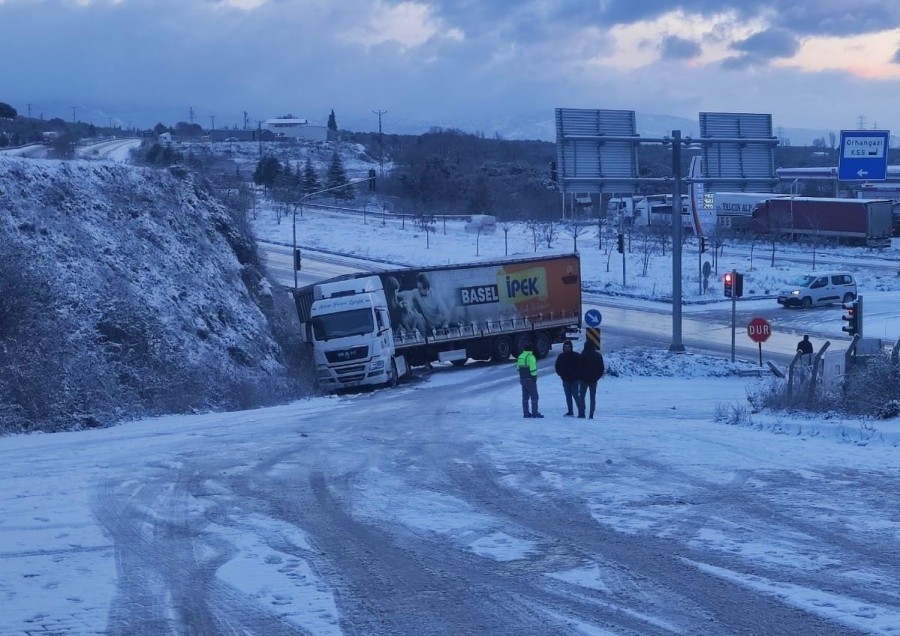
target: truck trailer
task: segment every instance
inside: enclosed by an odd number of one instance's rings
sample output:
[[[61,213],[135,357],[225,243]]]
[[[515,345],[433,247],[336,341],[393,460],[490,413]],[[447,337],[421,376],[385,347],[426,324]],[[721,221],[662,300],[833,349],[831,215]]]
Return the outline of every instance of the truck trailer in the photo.
[[[537,358],[547,357],[554,343],[561,343],[581,328],[581,287],[580,262],[578,254],[538,257],[343,275],[293,291],[304,342],[311,348],[319,386],[327,391],[377,385],[393,385],[413,367],[441,361],[462,365],[469,359],[502,361],[521,352],[526,338],[531,338]]]
[[[773,198],[758,204],[753,216],[753,228],[756,233],[784,235],[793,238],[806,236],[832,238],[848,243],[861,244],[871,247],[889,247],[892,233],[892,222],[893,206],[891,200],[879,199],[855,199],[800,197]]]
[[[759,204],[775,198],[781,198],[788,195],[754,192],[711,192],[704,195],[704,204],[710,206],[715,212],[717,228],[726,229],[746,230],[751,224],[754,211]]]

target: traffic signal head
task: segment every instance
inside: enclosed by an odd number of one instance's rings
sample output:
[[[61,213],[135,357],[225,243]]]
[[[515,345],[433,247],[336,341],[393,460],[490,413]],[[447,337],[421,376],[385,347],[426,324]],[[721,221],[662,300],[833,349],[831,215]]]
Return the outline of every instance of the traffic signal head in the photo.
[[[733,289],[733,274],[730,272],[725,273],[723,278],[724,286],[724,297],[732,297]]]
[[[860,331],[859,327],[860,327],[859,321],[860,317],[859,312],[859,301],[857,300],[850,303],[844,304],[842,306],[846,313],[842,316],[842,320],[848,323],[842,327],[842,331],[847,332],[851,337],[857,335]]]
[[[744,277],[742,273],[734,272],[733,289],[733,295],[737,298],[743,297],[743,279]]]
[[[707,250],[707,238],[701,235],[700,240],[700,253],[705,253]]]
[[[617,236],[617,251],[623,255],[625,250],[624,238],[624,234],[620,232]]]

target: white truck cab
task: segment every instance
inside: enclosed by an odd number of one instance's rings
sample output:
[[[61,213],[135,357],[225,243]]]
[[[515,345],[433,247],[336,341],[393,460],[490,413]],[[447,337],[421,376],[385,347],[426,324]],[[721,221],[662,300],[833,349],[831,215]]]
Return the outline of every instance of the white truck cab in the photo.
[[[395,384],[398,378],[406,373],[406,365],[402,358],[396,360],[393,336],[385,295],[377,275],[327,283],[314,286],[308,326],[303,338],[312,346],[318,384],[325,390],[387,384]]]

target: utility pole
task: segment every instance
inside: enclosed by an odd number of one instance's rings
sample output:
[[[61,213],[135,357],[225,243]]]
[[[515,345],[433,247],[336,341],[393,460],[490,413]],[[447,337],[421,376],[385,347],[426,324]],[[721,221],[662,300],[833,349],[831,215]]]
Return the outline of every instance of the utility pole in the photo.
[[[382,125],[382,116],[387,113],[387,110],[374,110],[372,112],[378,116],[378,136],[380,152],[379,162],[380,166],[380,177],[384,178],[383,163],[383,148]]]
[[[243,128],[245,131],[248,127],[249,120],[249,116],[247,111],[243,111]]]
[[[32,104],[29,103],[27,104],[28,118],[31,119],[31,114]]]
[[[861,129],[865,129],[865,123],[866,119],[864,115],[860,114],[857,119],[858,129],[863,130]]]
[[[211,123],[211,130],[214,131],[215,129],[215,115],[210,115]]]
[[[261,158],[263,153],[262,148],[262,143],[261,128],[262,120],[257,120],[258,124],[258,133],[259,151],[259,155]]]
[[[76,122],[76,112],[77,106],[73,106],[72,108],[73,112],[73,124],[77,123]]]
[[[195,115],[193,107],[189,107],[189,121],[192,125],[194,123]]]

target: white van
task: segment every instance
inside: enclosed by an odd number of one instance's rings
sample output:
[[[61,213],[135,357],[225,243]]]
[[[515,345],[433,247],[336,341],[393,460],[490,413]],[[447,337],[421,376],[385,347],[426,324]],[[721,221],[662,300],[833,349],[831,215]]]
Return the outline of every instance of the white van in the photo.
[[[779,292],[777,302],[785,307],[797,306],[804,308],[835,303],[848,303],[855,299],[858,293],[856,280],[852,274],[845,272],[824,272],[804,275],[793,281],[789,287]]]

